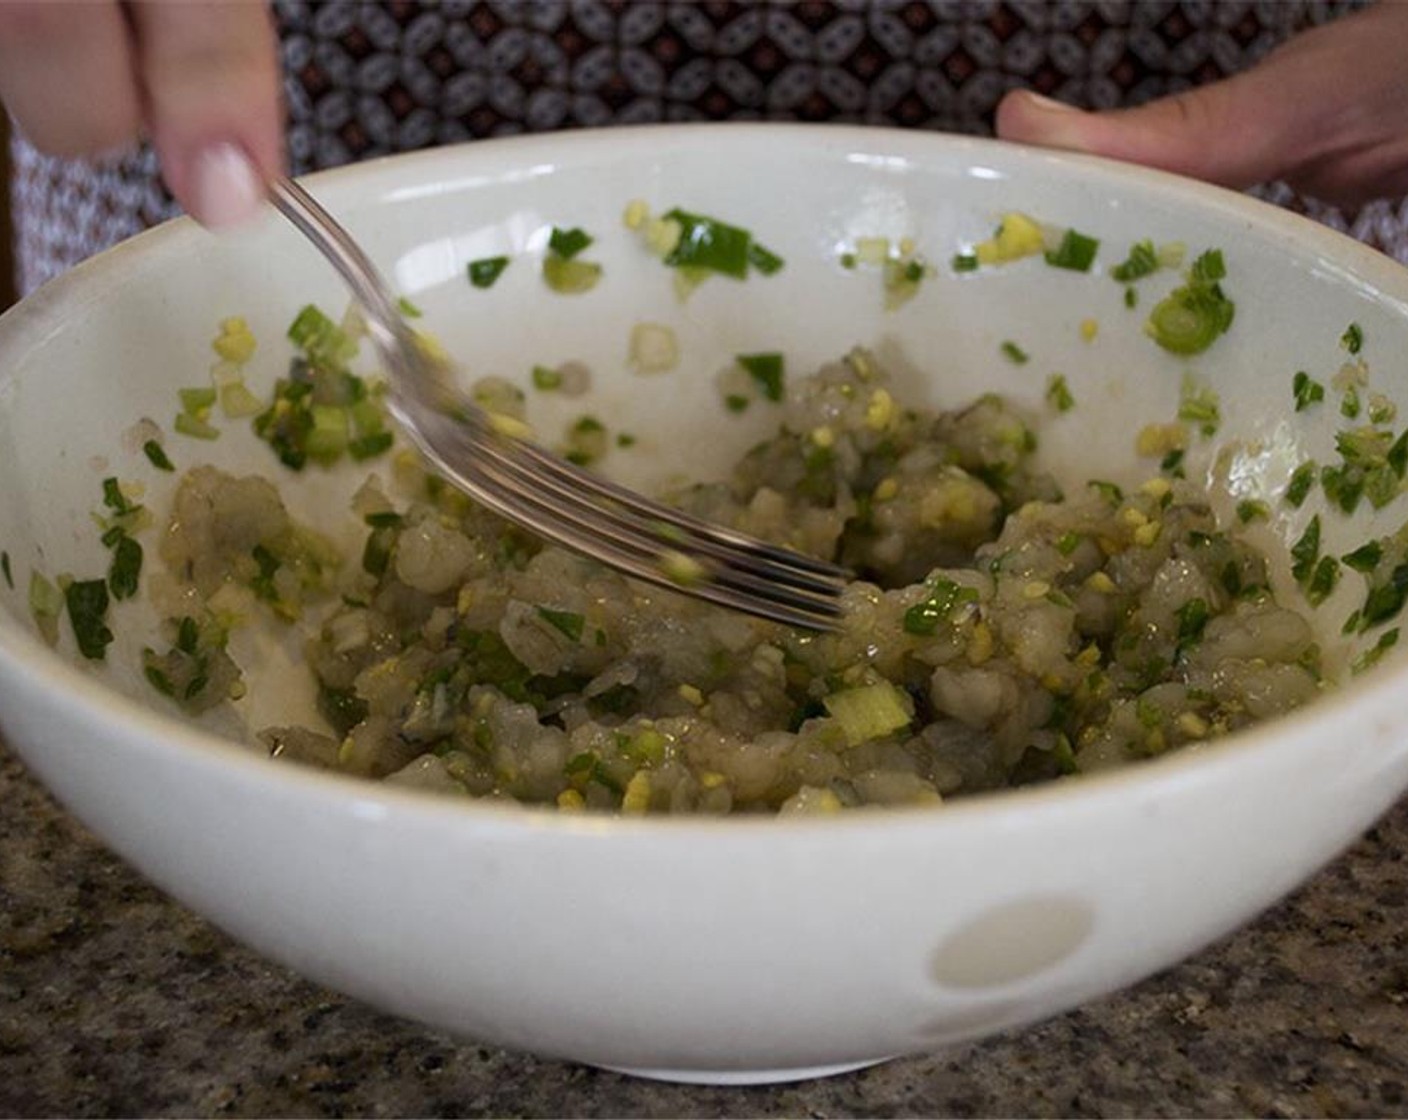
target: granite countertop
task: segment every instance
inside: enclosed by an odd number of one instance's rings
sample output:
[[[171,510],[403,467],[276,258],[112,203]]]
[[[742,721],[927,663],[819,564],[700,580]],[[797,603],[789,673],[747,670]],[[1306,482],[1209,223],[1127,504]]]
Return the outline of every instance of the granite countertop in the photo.
[[[476,1044],[384,1015],[264,961],[168,898],[104,849],[0,748],[0,1115],[500,1116],[1239,1115],[1303,1116],[1408,1115],[1408,802],[1403,802],[1332,866],[1252,925],[1190,961],[1118,995],[1022,1031],[829,1079],[749,1089],[700,1088],[652,1083]]]

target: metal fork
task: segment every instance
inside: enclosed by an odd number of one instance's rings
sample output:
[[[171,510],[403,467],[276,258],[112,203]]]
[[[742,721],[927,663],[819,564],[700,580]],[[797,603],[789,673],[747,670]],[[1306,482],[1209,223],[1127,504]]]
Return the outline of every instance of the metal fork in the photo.
[[[348,283],[367,320],[368,331],[380,353],[389,381],[388,404],[408,436],[439,471],[481,504],[511,522],[641,580],[760,617],[809,629],[833,629],[841,613],[840,594],[849,575],[844,569],[695,518],[582,469],[532,443],[500,430],[489,415],[464,395],[453,393],[415,340],[378,270],[346,230],[299,184],[281,177],[269,188],[273,205],[309,238]]]

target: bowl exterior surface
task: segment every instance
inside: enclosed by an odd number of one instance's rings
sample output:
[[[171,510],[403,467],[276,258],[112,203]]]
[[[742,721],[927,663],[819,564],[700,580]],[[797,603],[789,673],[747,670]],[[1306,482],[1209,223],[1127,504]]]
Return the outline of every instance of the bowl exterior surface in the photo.
[[[0,598],[0,725],[27,763],[86,824],[166,890],[279,962],[386,1009],[496,1044],[658,1075],[718,1081],[780,1078],[958,1042],[1051,1014],[1160,970],[1256,915],[1353,840],[1408,784],[1407,716],[1395,697],[1405,667],[1393,660],[1308,709],[1227,742],[1108,776],[918,811],[856,813],[837,820],[619,821],[471,804],[274,765],[219,736],[239,726],[190,726],[156,708],[139,666],[154,620],[134,604],[102,669],[46,649],[34,635],[23,595],[24,572],[90,569],[101,555],[90,517],[106,473],[137,474],[142,460],[126,429],[144,415],[166,423],[179,387],[201,382],[216,320],[242,314],[267,346],[271,381],[284,326],[303,303],[344,306],[337,280],[295,234],[272,221],[231,240],[177,222],[93,260],[0,319],[0,537],[19,578]],[[1292,372],[1339,362],[1339,335],[1351,320],[1386,355],[1408,344],[1408,273],[1349,241],[1235,195],[1135,169],[986,142],[874,130],[761,125],[638,129],[475,144],[319,176],[309,184],[424,312],[427,325],[473,370],[526,379],[531,366],[584,358],[596,373],[595,406],[646,436],[622,477],[645,486],[678,472],[713,473],[763,433],[723,419],[712,374],[734,354],[780,348],[800,371],[867,343],[891,361],[909,398],[950,405],[994,389],[1039,407],[1047,370],[1067,373],[1079,410],[1043,429],[1043,453],[1056,474],[1139,479],[1133,432],[1173,413],[1190,367],[1218,389],[1239,494],[1279,500],[1290,465],[1333,444],[1334,428],[1291,413]],[[958,276],[946,264],[1014,209],[1100,237],[1106,266],[1143,238],[1223,250],[1238,308],[1234,330],[1194,361],[1159,352],[1106,274],[1068,274],[1035,260]],[[682,305],[663,270],[620,225],[629,199],[704,212],[746,226],[788,262],[776,277],[709,282]],[[502,253],[533,259],[554,225],[589,229],[606,272],[600,293],[552,298],[531,267],[511,268],[489,293],[467,287],[465,262]],[[837,263],[858,237],[911,238],[937,269],[913,302],[886,312],[877,280]],[[255,728],[309,700],[294,684],[299,651],[270,643],[242,721]],[[678,333],[686,367],[654,382],[627,371],[624,340],[638,320],[668,322]],[[1350,522],[1327,522],[1327,549],[1345,550],[1402,522],[1398,503]],[[306,517],[340,507],[356,480],[333,474],[302,479],[293,503]],[[249,443],[230,438],[200,450],[228,468],[271,470]],[[1275,515],[1266,540],[1284,552],[1316,508]],[[1007,338],[1040,355],[1041,374],[1001,358]],[[1402,371],[1375,371],[1375,387],[1408,403]],[[148,472],[154,506],[172,483]]]

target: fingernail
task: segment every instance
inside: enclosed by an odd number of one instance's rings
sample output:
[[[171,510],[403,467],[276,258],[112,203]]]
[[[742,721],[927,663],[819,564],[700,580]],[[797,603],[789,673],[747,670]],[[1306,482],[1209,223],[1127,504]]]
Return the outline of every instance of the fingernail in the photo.
[[[226,229],[248,223],[259,213],[265,196],[264,186],[253,165],[243,150],[234,144],[222,142],[207,147],[197,156],[192,181],[191,216],[210,229]]]
[[[1022,98],[1012,107],[1018,111],[1008,115],[1003,133],[1004,137],[1038,145],[1077,151],[1088,150],[1088,138],[1089,114],[1078,108],[1033,91],[1023,91]]]
[[[1044,111],[1064,115],[1077,115],[1081,113],[1080,109],[1029,89],[1026,93],[1031,107]]]

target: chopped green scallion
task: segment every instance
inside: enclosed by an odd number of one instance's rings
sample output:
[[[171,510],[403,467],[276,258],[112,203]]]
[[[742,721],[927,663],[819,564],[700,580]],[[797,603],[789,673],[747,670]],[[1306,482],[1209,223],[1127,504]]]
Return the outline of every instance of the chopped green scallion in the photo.
[[[750,244],[748,252],[748,262],[757,271],[766,276],[774,275],[785,266],[785,261],[779,256],[755,241]]]
[[[1388,651],[1395,647],[1399,639],[1400,631],[1397,627],[1385,632],[1380,636],[1375,645],[1355,659],[1351,664],[1351,672],[1356,675],[1376,665]]]
[[[130,598],[135,594],[138,588],[143,559],[143,551],[139,542],[124,533],[116,540],[107,580],[113,598],[119,600]]]
[[[202,417],[216,404],[217,394],[215,388],[198,387],[178,389],[178,397],[181,403],[182,412],[188,415]]]
[[[560,294],[580,294],[593,289],[600,279],[604,269],[599,263],[562,257],[551,253],[543,259],[542,274],[545,282],[550,289]]]
[[[1205,599],[1198,596],[1184,603],[1176,612],[1178,620],[1178,632],[1175,652],[1181,653],[1191,648],[1201,640],[1210,616],[1209,606]]]
[[[143,445],[143,451],[147,458],[155,468],[169,472],[174,471],[174,466],[159,442],[154,439],[149,439]]]
[[[679,224],[681,232],[677,246],[665,257],[665,263],[676,268],[695,268],[721,273],[739,279],[745,278],[750,263],[751,235],[747,230],[704,216],[673,208],[664,217]]]
[[[581,613],[553,609],[543,606],[537,606],[537,613],[546,622],[573,642],[580,641],[585,625],[585,618]]]
[[[1293,394],[1296,412],[1303,411],[1311,405],[1323,400],[1325,393],[1324,386],[1310,377],[1305,371],[1297,371],[1293,378]]]
[[[467,275],[472,286],[479,289],[487,289],[495,283],[509,265],[509,258],[505,256],[496,256],[472,261],[467,266]]]
[[[1381,560],[1383,553],[1382,544],[1378,541],[1371,541],[1340,557],[1345,565],[1356,571],[1363,573],[1370,573],[1377,567]]]
[[[1309,581],[1320,555],[1321,525],[1319,515],[1315,514],[1312,518],[1302,536],[1291,546],[1290,553],[1292,560],[1292,575],[1298,583],[1304,585]]]
[[[772,352],[738,355],[735,360],[752,378],[766,399],[775,402],[782,401],[784,390],[784,361],[782,353]]]
[[[94,660],[102,660],[114,636],[106,624],[106,617],[109,605],[109,595],[106,582],[101,579],[71,581],[64,589],[64,598],[73,632],[80,652],[84,657]]]
[[[1118,506],[1123,500],[1123,492],[1117,484],[1107,481],[1091,479],[1086,485],[1097,490],[1107,502],[1113,506]]]
[[[1340,339],[1341,346],[1351,355],[1358,355],[1363,347],[1364,338],[1362,327],[1356,322],[1351,322],[1345,330]]]
[[[1197,259],[1188,274],[1186,282],[1159,302],[1151,312],[1144,329],[1164,350],[1181,355],[1191,355],[1203,352],[1232,325],[1236,306],[1223,292],[1219,282],[1226,274],[1220,251],[1208,250]]]
[[[1056,250],[1045,252],[1045,260],[1050,266],[1087,273],[1093,263],[1099,248],[1099,240],[1072,229],[1067,229]]]
[[[347,450],[350,457],[355,461],[361,462],[381,454],[390,448],[394,441],[393,433],[389,431],[383,431],[353,438],[347,444]]]
[[[1270,509],[1266,502],[1254,499],[1246,499],[1238,502],[1236,511],[1239,521],[1243,524],[1248,524],[1254,521],[1265,521],[1269,519]]]
[[[181,434],[200,439],[213,440],[219,437],[219,430],[208,422],[184,412],[178,414],[173,421],[173,429]]]
[[[1307,600],[1314,606],[1319,606],[1335,589],[1340,577],[1340,564],[1333,556],[1322,556],[1318,561],[1308,581],[1306,592]]]
[[[976,589],[958,584],[945,578],[939,578],[933,582],[926,598],[906,611],[902,622],[905,632],[926,637],[935,633],[940,622],[952,620],[956,612],[966,605],[978,602],[979,594]]]
[[[550,235],[548,248],[550,252],[564,260],[570,260],[593,243],[593,237],[580,228],[563,229],[558,227],[553,227]]]
[[[1294,470],[1289,480],[1285,494],[1285,501],[1297,509],[1304,503],[1315,483],[1319,474],[1318,465],[1312,460],[1307,460]]]
[[[1045,396],[1048,404],[1058,412],[1063,413],[1070,411],[1075,405],[1075,400],[1069,388],[1066,377],[1062,374],[1053,374],[1048,379]]]
[[[1360,610],[1358,628],[1363,631],[1387,621],[1401,613],[1408,590],[1408,563],[1400,563],[1390,572],[1386,581],[1371,587]]]
[[[1015,364],[1025,364],[1029,359],[1029,355],[1016,343],[1010,340],[1002,341],[1000,349],[1004,356]]]
[[[1150,274],[1160,268],[1160,260],[1152,240],[1145,239],[1132,245],[1126,260],[1110,269],[1110,275],[1115,281],[1127,284]],[[1127,292],[1133,291],[1132,287]]]
[[[1200,383],[1191,375],[1185,375],[1182,384],[1178,416],[1181,421],[1198,425],[1203,436],[1210,437],[1215,434],[1220,424],[1220,403],[1216,392],[1209,386]]]

